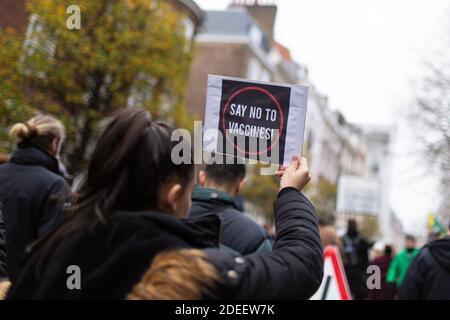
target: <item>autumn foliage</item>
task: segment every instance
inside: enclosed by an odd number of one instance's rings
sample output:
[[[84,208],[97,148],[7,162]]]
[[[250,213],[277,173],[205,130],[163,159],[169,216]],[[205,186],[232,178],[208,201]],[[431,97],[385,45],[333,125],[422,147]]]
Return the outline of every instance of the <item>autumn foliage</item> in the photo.
[[[68,136],[63,156],[71,172],[77,172],[82,168],[100,120],[117,109],[126,106],[138,106],[148,108],[154,117],[180,126],[189,127],[191,123],[183,104],[187,74],[191,55],[190,39],[186,39],[182,13],[174,9],[167,1],[147,0],[107,0],[101,1],[79,0],[75,3],[80,7],[81,29],[72,31],[65,25],[69,15],[65,10],[74,2],[69,0],[29,0],[27,4],[30,20],[27,35],[11,30],[0,30],[0,121],[1,133],[0,148],[6,149],[10,147],[5,136],[8,127],[16,121],[23,121],[36,110],[51,113],[61,118],[67,126]]]

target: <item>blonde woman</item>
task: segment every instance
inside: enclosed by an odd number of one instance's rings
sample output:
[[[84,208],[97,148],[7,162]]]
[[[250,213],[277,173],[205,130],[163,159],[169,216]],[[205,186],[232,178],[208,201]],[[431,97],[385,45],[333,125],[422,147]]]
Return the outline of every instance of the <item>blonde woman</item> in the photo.
[[[54,228],[58,221],[62,212],[64,199],[68,192],[68,187],[64,178],[60,175],[58,157],[65,135],[65,131],[62,123],[53,117],[46,115],[39,115],[26,122],[13,125],[9,134],[18,142],[16,151],[11,157],[9,162],[0,166],[0,238],[5,238],[5,245],[0,247],[0,265],[6,265],[7,274],[0,274],[0,278],[8,277],[12,282],[16,280],[26,252],[26,247],[38,238],[44,235]]]

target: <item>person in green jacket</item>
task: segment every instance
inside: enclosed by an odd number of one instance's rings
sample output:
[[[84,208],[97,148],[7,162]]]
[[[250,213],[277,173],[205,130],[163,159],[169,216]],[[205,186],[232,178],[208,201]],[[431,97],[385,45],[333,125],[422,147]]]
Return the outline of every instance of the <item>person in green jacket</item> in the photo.
[[[416,241],[414,237],[410,235],[407,235],[405,241],[405,249],[400,252],[400,253],[396,255],[394,259],[390,265],[387,276],[387,282],[394,284],[398,287],[402,284],[404,278],[413,259],[415,258],[419,251],[416,247]]]

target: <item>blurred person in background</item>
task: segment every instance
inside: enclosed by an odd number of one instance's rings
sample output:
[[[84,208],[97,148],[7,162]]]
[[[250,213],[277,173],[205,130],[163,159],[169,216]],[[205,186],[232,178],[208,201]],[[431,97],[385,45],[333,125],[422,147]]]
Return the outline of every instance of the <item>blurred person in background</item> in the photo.
[[[412,262],[399,289],[398,299],[419,300],[450,300],[450,225],[446,237],[432,241],[423,247]]]
[[[384,255],[385,244],[379,241],[374,244],[370,253],[370,259],[373,260]]]
[[[344,263],[345,255],[342,239],[337,235],[337,230],[334,224],[334,218],[330,216],[326,216],[319,219],[319,227],[322,244],[324,248],[330,245],[337,246],[340,254],[342,262]]]
[[[9,162],[0,166],[0,231],[5,241],[4,252],[0,253],[1,265],[6,265],[6,272],[13,283],[17,278],[25,256],[27,246],[39,238],[49,233],[59,221],[62,213],[65,199],[69,191],[67,184],[59,169],[58,155],[65,137],[65,130],[61,122],[55,118],[47,115],[39,115],[24,123],[15,124],[10,131],[10,136],[18,141],[17,150],[12,156]]]
[[[319,219],[319,227],[320,235],[324,251],[327,246],[331,245],[337,247],[340,255],[341,261],[344,266],[346,262],[346,257],[345,253],[342,239],[338,236],[336,227],[334,225],[334,216],[326,216]]]
[[[259,252],[270,251],[272,247],[272,240],[266,230],[238,209],[236,198],[241,192],[245,184],[246,169],[244,164],[229,164],[234,160],[225,158],[222,164],[207,164],[203,170],[199,171],[198,176],[198,185],[192,194],[192,206],[189,216],[194,218],[211,214],[216,214],[220,216],[222,220],[222,225],[220,243],[224,250],[231,250],[243,255]]]
[[[368,291],[366,283],[367,277],[367,268],[369,264],[369,255],[370,243],[359,233],[357,223],[355,219],[349,219],[346,233],[342,238],[344,250],[344,265],[346,273],[353,299],[358,300],[368,299]]]
[[[263,227],[269,236],[273,243],[274,240],[275,242],[275,237],[276,233],[275,226],[271,223],[269,222],[264,224]]]
[[[419,251],[416,247],[416,242],[415,238],[411,235],[407,235],[405,238],[405,249],[396,255],[391,264],[389,268],[387,278],[387,282],[391,284],[398,289],[401,285],[411,263],[414,258],[415,258]]]
[[[394,299],[395,291],[392,287],[387,281],[387,275],[390,265],[392,261],[393,251],[392,246],[386,244],[383,249],[382,255],[375,257],[370,263],[370,265],[378,266],[381,272],[380,289],[377,288],[369,290],[369,299],[374,300],[390,300]]]

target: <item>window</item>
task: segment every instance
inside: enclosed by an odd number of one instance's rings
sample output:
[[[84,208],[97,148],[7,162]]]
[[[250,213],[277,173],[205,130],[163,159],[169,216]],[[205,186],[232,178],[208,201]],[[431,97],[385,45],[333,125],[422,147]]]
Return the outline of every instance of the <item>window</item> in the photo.
[[[259,80],[262,72],[262,66],[260,62],[255,58],[251,58],[249,62],[247,75],[248,79],[257,80]]]
[[[255,47],[260,48],[262,47],[263,35],[263,34],[259,28],[253,25],[253,27],[252,25],[249,32],[249,36],[251,41],[255,46]]]
[[[37,70],[32,66],[26,58],[31,57],[36,54],[43,54],[49,58],[51,58],[54,56],[56,47],[56,41],[55,36],[50,35],[48,31],[46,30],[44,24],[40,20],[39,16],[33,13],[30,17],[30,21],[26,32],[26,36],[25,40],[23,44],[22,53],[20,60],[21,63],[25,65],[25,72],[32,73],[41,78],[44,78],[45,76],[42,71]]]
[[[195,30],[195,26],[193,22],[188,18],[187,17],[182,20],[185,30],[185,35],[186,39],[191,40],[193,40],[192,39],[194,35]]]

